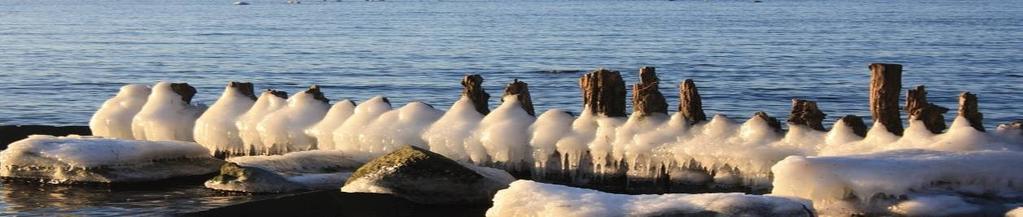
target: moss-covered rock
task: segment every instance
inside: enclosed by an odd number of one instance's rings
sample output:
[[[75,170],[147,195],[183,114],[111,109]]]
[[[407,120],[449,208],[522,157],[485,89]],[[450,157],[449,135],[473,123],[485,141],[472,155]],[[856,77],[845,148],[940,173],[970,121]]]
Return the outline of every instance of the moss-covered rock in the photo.
[[[356,170],[354,174],[347,180],[341,190],[347,192],[387,193],[402,197],[414,202],[426,204],[472,204],[489,203],[493,195],[499,190],[507,187],[510,182],[514,180],[508,173],[497,169],[473,166],[460,163],[443,156],[418,147],[407,146],[373,160]]]
[[[293,182],[281,175],[276,173],[259,167],[241,166],[233,162],[229,162],[220,167],[220,174],[209,180],[205,184],[206,187],[219,190],[249,192],[258,192],[275,193],[295,191],[305,189],[304,185]]]

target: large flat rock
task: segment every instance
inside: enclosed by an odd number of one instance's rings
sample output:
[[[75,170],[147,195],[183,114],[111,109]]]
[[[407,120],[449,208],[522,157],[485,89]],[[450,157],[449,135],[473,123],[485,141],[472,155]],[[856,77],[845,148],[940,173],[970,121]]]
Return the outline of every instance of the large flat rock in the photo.
[[[52,183],[124,183],[147,182],[179,177],[197,176],[214,173],[224,162],[211,157],[206,149],[196,143],[171,141],[146,141],[111,139],[76,136],[60,137],[35,135],[25,139],[12,143],[8,148],[0,153],[0,177],[40,180]]]

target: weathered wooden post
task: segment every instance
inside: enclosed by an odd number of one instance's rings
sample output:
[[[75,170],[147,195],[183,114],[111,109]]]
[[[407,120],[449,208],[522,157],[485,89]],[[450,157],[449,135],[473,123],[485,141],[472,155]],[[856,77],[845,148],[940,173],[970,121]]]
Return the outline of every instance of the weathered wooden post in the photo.
[[[305,92],[312,95],[314,99],[321,101],[325,103],[329,103],[329,99],[327,99],[321,91],[318,85],[311,85]]]
[[[608,117],[623,117],[626,115],[625,110],[625,99],[626,93],[625,84],[619,72],[601,68],[597,70],[589,72],[579,79],[580,85],[583,94],[584,106],[594,114],[604,115]]]
[[[944,118],[944,113],[948,112],[949,108],[942,107],[928,102],[926,95],[927,93],[924,86],[920,85],[913,89],[908,90],[906,98],[906,102],[905,109],[908,114],[910,121],[918,120],[922,121],[927,129],[931,132],[936,134],[944,131],[947,127]]]
[[[531,116],[535,116],[534,108],[528,89],[528,84],[519,80],[515,79],[513,82],[507,85],[504,92],[504,96],[508,96],[512,95],[516,96],[520,103],[523,109]]]
[[[187,104],[190,104],[192,99],[197,92],[197,90],[193,87],[187,83],[171,83],[170,86],[173,92],[174,92],[180,96],[182,100],[183,101]]]
[[[668,106],[665,98],[658,88],[659,80],[653,67],[646,66],[641,68],[639,72],[640,78],[640,82],[633,85],[632,97],[633,109],[633,115],[647,116],[657,113],[659,113],[667,115],[667,108]]]
[[[867,128],[862,118],[858,116],[854,115],[847,115],[839,119],[844,123],[844,124],[852,129],[855,134],[861,137],[865,137],[867,132]]]
[[[817,106],[816,102],[807,100],[796,99],[792,99],[792,109],[787,122],[793,125],[802,125],[818,131],[826,131],[822,123],[822,122],[826,116]]]
[[[471,101],[475,108],[478,112],[484,115],[489,114],[490,111],[488,103],[490,96],[484,89],[482,86],[483,79],[481,75],[474,74],[472,75],[466,75],[461,82],[461,84],[463,87],[462,96],[467,97]]]
[[[901,90],[901,83],[902,65],[896,64],[874,63],[869,66],[871,72],[870,101],[870,108],[872,117],[875,123],[881,123],[890,132],[896,135],[902,135],[904,129],[900,118],[899,97]]]
[[[754,113],[754,118],[759,118],[765,121],[768,125],[768,126],[774,130],[774,132],[778,133],[782,132],[780,121],[779,122],[776,118],[769,116],[766,112],[760,111]]]
[[[237,90],[245,96],[246,96],[254,101],[257,100],[257,96],[254,95],[254,87],[252,83],[248,82],[242,82],[230,81],[228,85],[230,87]]]
[[[981,132],[986,132],[982,122],[983,116],[979,111],[978,103],[976,95],[969,92],[963,92],[959,98],[959,102],[958,115],[965,118],[969,122],[970,126]]]
[[[680,84],[680,102],[678,110],[689,124],[695,124],[701,122],[706,121],[707,117],[702,108],[702,101],[696,86],[692,79],[687,79]]]

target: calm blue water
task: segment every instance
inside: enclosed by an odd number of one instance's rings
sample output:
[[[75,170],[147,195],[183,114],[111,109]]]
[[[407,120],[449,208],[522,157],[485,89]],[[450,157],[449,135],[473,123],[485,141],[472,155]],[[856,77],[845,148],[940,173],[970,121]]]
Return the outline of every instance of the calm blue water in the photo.
[[[258,88],[279,88],[293,93],[315,83],[324,86],[328,98],[364,100],[375,95],[385,95],[398,105],[417,99],[445,109],[459,96],[459,77],[467,73],[483,73],[490,92],[499,95],[502,86],[516,78],[528,82],[539,113],[550,108],[581,109],[577,78],[584,72],[601,66],[622,71],[628,81],[635,81],[639,66],[656,66],[663,81],[662,89],[675,109],[678,81],[692,77],[701,88],[707,112],[745,118],[759,109],[780,117],[787,115],[792,97],[816,99],[832,119],[848,114],[867,116],[868,62],[889,62],[905,64],[904,87],[927,84],[931,101],[954,109],[959,91],[977,92],[989,126],[1023,116],[1023,3],[1013,0],[971,1],[807,1],[771,0],[757,5],[749,1],[648,1],[639,2],[579,1],[539,2],[508,1],[492,2],[335,2],[305,1],[300,6],[277,1],[254,0],[250,6],[233,6],[230,0],[167,1],[161,0],[101,1],[52,0],[0,0],[0,124],[86,124],[92,112],[125,83],[152,83],[158,80],[188,82],[200,89],[196,101],[211,104],[228,80],[254,81]]]
[[[158,80],[188,82],[200,89],[195,101],[211,104],[226,82],[236,80],[256,82],[258,88],[276,88],[295,93],[313,83],[323,86],[329,99],[362,99],[384,94],[398,104],[417,99],[445,109],[459,96],[459,77],[470,72],[484,74],[490,92],[498,96],[503,85],[516,78],[528,82],[539,113],[552,107],[580,110],[577,77],[600,66],[622,71],[628,81],[635,81],[639,66],[657,66],[663,82],[661,87],[673,109],[677,102],[677,83],[689,77],[698,81],[707,111],[745,118],[758,109],[785,117],[792,96],[817,100],[831,119],[848,114],[867,116],[868,62],[889,62],[905,64],[904,86],[928,84],[931,102],[954,108],[959,90],[978,93],[988,126],[1023,116],[1023,4],[1017,0],[961,1],[939,0],[917,1],[830,1],[766,0],[758,5],[749,1],[573,1],[421,2],[305,1],[300,5],[287,5],[284,0],[254,0],[250,6],[233,6],[230,0],[97,0],[3,0],[0,9],[0,124],[86,124],[92,112],[125,83],[152,83]],[[7,212],[135,213],[159,203],[158,213],[196,209],[201,201],[233,201],[196,189],[168,191],[113,193],[86,189],[90,196],[67,196],[50,188],[38,190],[55,199],[18,193],[26,191],[6,186],[0,188],[0,206]]]

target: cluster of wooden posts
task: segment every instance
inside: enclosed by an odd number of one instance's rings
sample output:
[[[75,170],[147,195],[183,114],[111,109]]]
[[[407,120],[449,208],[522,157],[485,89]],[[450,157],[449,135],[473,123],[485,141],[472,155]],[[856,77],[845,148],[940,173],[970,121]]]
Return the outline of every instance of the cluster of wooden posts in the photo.
[[[900,107],[899,102],[902,85],[902,66],[898,64],[875,63],[868,65],[871,73],[870,96],[870,109],[872,119],[886,127],[889,132],[900,135],[904,129],[900,112],[905,109],[910,120],[921,120],[933,133],[941,133],[948,127],[943,116],[950,109],[928,102],[925,86],[917,86],[907,92],[905,106]],[[606,69],[597,69],[582,76],[579,81],[585,108],[597,115],[609,117],[626,117],[626,86],[619,72]],[[657,113],[668,114],[668,105],[665,97],[658,88],[659,80],[653,67],[641,67],[639,73],[640,81],[632,86],[632,95],[633,115],[645,116]],[[687,79],[679,84],[680,103],[677,110],[691,125],[708,120],[703,110],[701,98],[693,80]],[[813,129],[824,131],[823,121],[826,116],[818,107],[816,102],[803,99],[792,99],[792,108],[787,121],[791,125],[803,125]],[[480,75],[466,75],[462,82],[464,87],[463,94],[471,99],[479,112],[485,114],[489,112],[487,101],[490,96],[480,87],[483,79]],[[967,119],[972,127],[980,131],[985,131],[982,122],[982,115],[978,110],[977,95],[963,91],[959,97],[958,115]],[[535,115],[526,83],[516,80],[505,88],[505,95],[517,95],[528,113]],[[866,126],[862,118],[854,115],[847,115],[840,118],[862,136],[866,134]],[[771,126],[781,126],[777,119],[771,117],[764,112],[757,112],[753,114],[775,122]]]
[[[680,162],[644,168],[655,171],[641,171],[637,174],[657,173],[653,176],[633,176],[626,162],[604,162],[612,167],[613,174],[594,174],[588,166],[592,161],[588,153],[583,154],[579,168],[569,169],[567,159],[560,153],[555,153],[547,165],[541,166],[522,164],[507,168],[516,176],[563,184],[581,186],[615,192],[639,193],[688,192],[708,190],[717,191],[725,190],[758,191],[744,186],[731,186],[726,189],[709,189],[706,184],[681,183],[671,180],[669,173],[680,171],[708,173],[711,177],[722,168],[705,168],[697,162]],[[904,109],[912,121],[921,120],[930,132],[941,133],[947,128],[944,115],[949,109],[928,102],[925,87],[921,85],[909,90],[906,96],[906,105],[900,108],[899,102],[902,89],[902,66],[898,64],[874,63],[869,65],[871,74],[869,106],[873,120],[888,131],[901,136],[904,129],[901,113]],[[579,80],[585,110],[604,117],[626,117],[626,85],[619,72],[606,69],[597,69],[582,76]],[[631,86],[633,115],[647,116],[654,114],[668,114],[668,105],[665,97],[658,88],[659,80],[653,67],[642,67],[639,71],[639,82]],[[677,111],[691,125],[709,120],[703,110],[701,98],[694,81],[687,79],[679,84],[679,104]],[[826,130],[822,123],[826,116],[818,107],[817,102],[803,99],[793,99],[787,123],[791,125],[802,125],[821,132]],[[462,94],[470,99],[481,114],[489,114],[488,103],[489,95],[480,87],[483,79],[480,75],[467,75],[462,82],[464,89]],[[964,91],[959,97],[958,115],[964,117],[973,128],[983,132],[982,115],[978,110],[976,95]],[[524,109],[531,115],[536,116],[526,83],[517,80],[505,87],[504,96],[517,95]],[[868,128],[862,118],[854,115],[847,115],[839,118],[858,135],[865,136]],[[754,113],[754,117],[763,119],[778,132],[782,132],[781,122],[762,111]],[[737,174],[742,171],[727,171]]]

